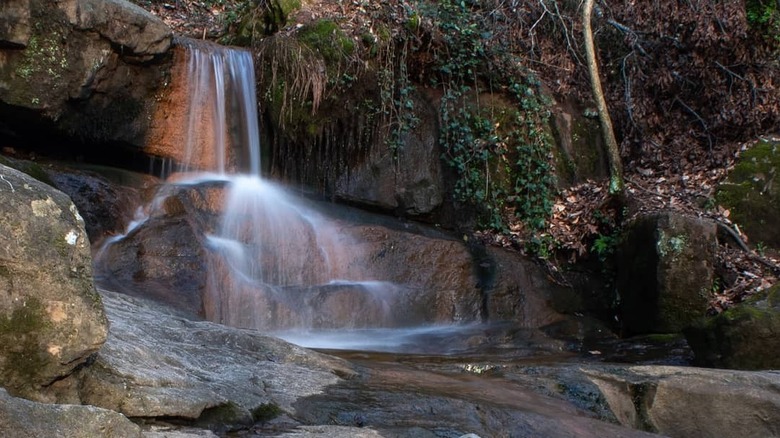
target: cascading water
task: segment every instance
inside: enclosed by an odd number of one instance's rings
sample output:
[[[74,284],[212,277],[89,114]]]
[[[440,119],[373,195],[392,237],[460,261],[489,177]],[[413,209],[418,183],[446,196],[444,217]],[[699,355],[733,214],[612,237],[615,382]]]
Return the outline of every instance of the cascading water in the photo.
[[[372,281],[372,275],[353,261],[360,258],[358,246],[337,224],[278,186],[260,177],[260,148],[254,70],[250,53],[204,42],[179,41],[186,48],[189,104],[183,160],[175,164],[168,163],[166,168],[172,171],[152,202],[144,208],[128,228],[128,234],[150,217],[159,217],[172,207],[169,199],[181,190],[194,186],[216,186],[220,191],[219,220],[206,235],[204,241],[207,268],[203,307],[207,319],[233,326],[269,330],[327,328],[385,327],[401,325],[405,319],[392,314],[398,288],[388,282]],[[106,249],[125,238],[127,234],[109,239],[95,258],[100,258]]]

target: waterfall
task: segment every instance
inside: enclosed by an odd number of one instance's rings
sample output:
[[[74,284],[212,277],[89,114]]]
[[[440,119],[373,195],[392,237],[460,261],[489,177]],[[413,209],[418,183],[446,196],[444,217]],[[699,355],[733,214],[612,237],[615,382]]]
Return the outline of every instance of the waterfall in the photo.
[[[213,194],[219,218],[215,224],[194,232],[203,234],[201,252],[205,254],[205,284],[201,293],[205,318],[232,326],[268,330],[327,328],[387,327],[399,324],[393,315],[397,286],[377,280],[353,261],[361,258],[359,247],[351,236],[305,201],[260,176],[260,144],[253,60],[249,52],[202,41],[181,40],[187,56],[186,81],[187,106],[185,131],[180,162],[161,161],[166,181],[158,191],[153,201],[141,209],[125,234],[108,239],[95,258],[104,258],[111,248],[156,218],[166,218],[173,210],[177,215],[195,187]],[[199,224],[205,220],[185,219]]]
[[[254,67],[251,53],[243,50],[229,49],[211,43],[194,40],[182,40],[188,53],[189,102],[184,159],[180,166],[181,171],[210,170],[224,175],[227,171],[232,157],[232,166],[256,176],[260,176],[260,146]],[[202,163],[211,163],[211,168],[203,169]]]

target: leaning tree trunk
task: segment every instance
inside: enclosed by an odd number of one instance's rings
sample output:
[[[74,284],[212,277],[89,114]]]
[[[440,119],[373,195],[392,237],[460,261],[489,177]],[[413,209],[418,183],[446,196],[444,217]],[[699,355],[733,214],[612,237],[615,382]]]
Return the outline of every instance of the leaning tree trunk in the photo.
[[[593,97],[596,102],[603,138],[605,142],[609,162],[610,178],[609,191],[611,195],[619,195],[623,193],[624,187],[623,170],[620,155],[611,120],[602,88],[599,73],[591,22],[591,17],[594,4],[594,0],[585,0],[583,11],[583,29],[587,62],[588,66]]]

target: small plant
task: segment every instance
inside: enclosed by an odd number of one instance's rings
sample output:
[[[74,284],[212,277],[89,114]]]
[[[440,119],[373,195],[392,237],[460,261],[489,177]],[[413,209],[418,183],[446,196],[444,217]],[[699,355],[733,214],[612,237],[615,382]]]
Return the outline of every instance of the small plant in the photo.
[[[758,254],[762,257],[765,257],[766,247],[767,246],[763,243],[765,242],[758,242],[755,249]]]
[[[595,240],[593,244],[591,249],[593,253],[595,253],[602,262],[606,261],[610,257],[614,254],[617,246],[618,240],[617,235],[609,235],[599,234]]]
[[[776,49],[780,47],[780,4],[775,0],[747,0],[745,4],[747,21],[749,26],[762,34],[763,38],[773,43]]]

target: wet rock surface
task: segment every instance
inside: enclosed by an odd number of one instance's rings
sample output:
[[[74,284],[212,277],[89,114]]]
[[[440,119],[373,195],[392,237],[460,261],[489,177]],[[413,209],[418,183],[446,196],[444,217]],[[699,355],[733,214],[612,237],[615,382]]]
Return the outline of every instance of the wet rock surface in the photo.
[[[485,320],[517,322],[530,329],[561,321],[582,308],[578,295],[570,288],[559,286],[549,280],[538,264],[516,253],[492,247],[477,255],[467,242],[434,228],[389,220],[380,216],[348,209],[337,212],[326,204],[300,200],[312,212],[284,215],[274,220],[284,225],[267,237],[268,242],[242,240],[242,245],[257,255],[251,260],[263,281],[253,281],[231,274],[234,267],[214,244],[230,189],[225,181],[174,184],[164,187],[148,210],[148,218],[122,238],[101,250],[97,257],[97,276],[108,288],[138,296],[149,297],[178,308],[189,314],[240,327],[275,329],[298,327],[338,328],[411,326],[428,323],[472,322]],[[270,255],[294,276],[289,277],[273,266],[259,261]]]
[[[67,194],[72,200],[84,219],[86,229],[91,243],[95,244],[101,241],[105,237],[123,232],[126,226],[133,218],[136,206],[141,205],[142,195],[135,187],[125,187],[115,184],[95,171],[70,169],[46,166],[45,170],[50,179],[53,186]]]

